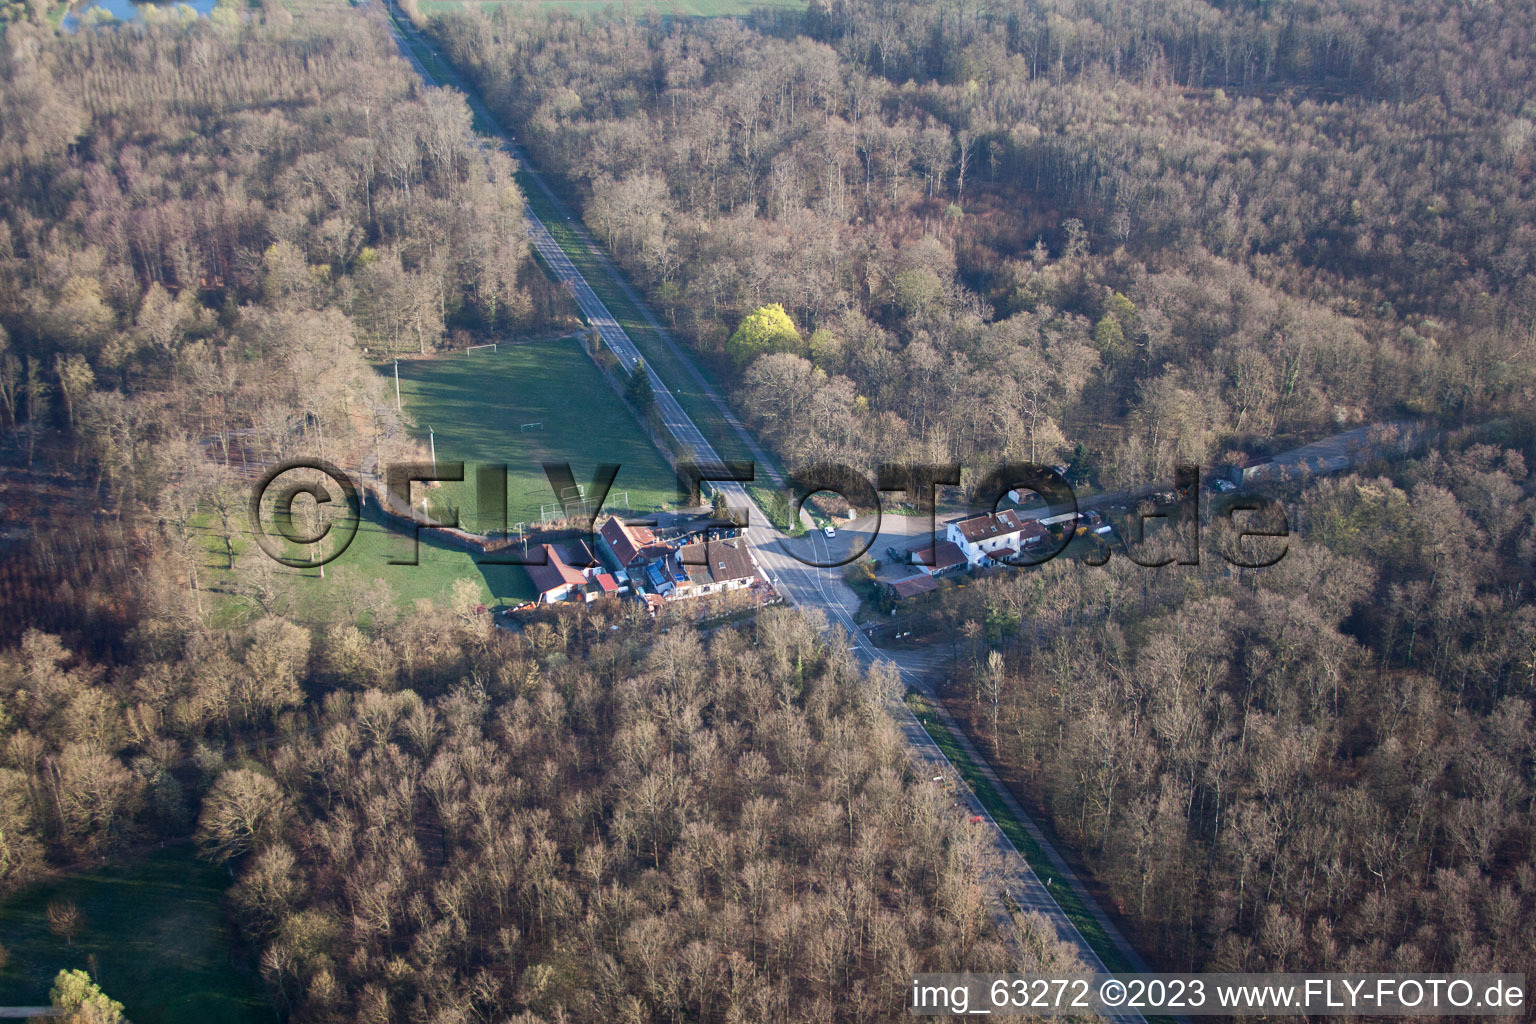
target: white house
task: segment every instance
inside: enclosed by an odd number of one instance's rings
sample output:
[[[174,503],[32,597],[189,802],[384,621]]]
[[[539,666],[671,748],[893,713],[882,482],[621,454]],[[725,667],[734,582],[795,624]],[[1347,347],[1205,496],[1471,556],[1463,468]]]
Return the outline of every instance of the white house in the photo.
[[[982,566],[998,563],[1037,546],[1045,541],[1048,532],[1035,520],[1022,520],[1013,509],[951,521],[947,525],[947,539],[957,546],[970,566]]]

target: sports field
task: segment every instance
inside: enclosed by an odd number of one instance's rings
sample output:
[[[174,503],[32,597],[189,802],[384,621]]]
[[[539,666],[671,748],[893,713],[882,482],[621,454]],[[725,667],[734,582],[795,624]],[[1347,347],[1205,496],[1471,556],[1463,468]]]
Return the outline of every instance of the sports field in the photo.
[[[227,871],[195,859],[189,844],[159,850],[122,868],[52,877],[0,904],[0,937],[10,957],[0,973],[0,1006],[47,1006],[51,981],[61,969],[87,969],[108,995],[124,1004],[126,1018],[142,1024],[261,1024],[274,1020],[274,1012],[266,1003],[254,970],[233,960],[232,946],[221,908],[221,893],[231,880]],[[80,912],[80,931],[69,941],[49,929],[47,908],[50,901],[71,901]]]
[[[435,440],[438,461],[464,461],[466,480],[461,484],[444,484],[429,495],[432,509],[456,508],[461,526],[479,533],[502,527],[492,516],[482,516],[475,501],[475,464],[506,464],[508,476],[507,525],[536,522],[559,501],[542,468],[544,461],[569,462],[575,482],[585,488],[599,463],[618,463],[620,468],[605,507],[647,511],[659,509],[675,499],[675,476],[635,419],[573,338],[518,344],[501,344],[499,348],[400,363],[401,392],[406,412],[415,420],[421,441]]]

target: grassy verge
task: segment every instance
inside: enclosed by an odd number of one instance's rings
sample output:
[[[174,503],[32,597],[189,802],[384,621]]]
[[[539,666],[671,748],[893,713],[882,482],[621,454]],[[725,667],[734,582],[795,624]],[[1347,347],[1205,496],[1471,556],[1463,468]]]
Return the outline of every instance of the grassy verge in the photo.
[[[611,277],[607,268],[525,172],[519,172],[518,179],[532,209],[636,346],[645,360],[665,382],[685,411],[723,459],[750,459],[751,455],[709,396],[694,380],[688,370]]]
[[[1042,879],[1055,877],[1057,872],[1033,837],[1012,815],[992,783],[981,772],[925,698],[914,692],[909,692],[905,701],[925,729],[974,791],[982,804],[1030,866]],[[1070,885],[1052,885],[1052,895],[1063,911],[1110,970],[1114,972],[1127,972],[1132,970],[1102,927]]]
[[[425,45],[417,34],[408,30],[403,23],[400,34],[406,46],[426,70],[435,82],[441,82],[440,75],[442,67],[435,51]],[[473,116],[473,125],[477,133],[488,136],[494,136],[494,132],[477,116]],[[391,20],[401,23],[392,7],[386,6],[386,11]]]
[[[230,880],[226,871],[196,860],[189,845],[166,848],[118,869],[55,875],[0,904],[0,932],[10,956],[0,975],[0,1005],[47,1005],[50,983],[60,969],[87,969],[108,995],[122,1002],[129,1020],[162,1024],[265,1024],[274,1018],[252,970],[231,960],[231,939],[220,908],[221,892]],[[51,933],[46,912],[51,901],[69,901],[79,909],[82,924],[70,942]]]
[[[807,531],[803,520],[791,517],[791,506],[788,498],[783,490],[774,488],[765,481],[745,485],[745,489],[751,498],[779,531],[793,537],[801,536]]]

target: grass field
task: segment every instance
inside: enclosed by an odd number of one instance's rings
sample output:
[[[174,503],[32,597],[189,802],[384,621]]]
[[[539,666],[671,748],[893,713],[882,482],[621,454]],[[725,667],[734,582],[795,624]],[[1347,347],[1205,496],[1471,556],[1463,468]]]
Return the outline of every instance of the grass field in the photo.
[[[392,592],[395,605],[402,613],[410,611],[423,598],[444,605],[456,580],[466,577],[479,582],[481,600],[488,605],[519,604],[535,596],[525,569],[513,565],[478,564],[469,552],[444,544],[430,529],[421,531],[416,565],[392,565],[389,560],[408,550],[403,537],[386,526],[376,510],[366,513],[351,544],[336,560],[326,565],[324,578],[317,570],[272,565],[288,598],[281,610],[292,619],[320,625],[346,618],[343,611],[348,603],[347,587],[373,587],[373,580],[383,580]],[[204,588],[209,588],[207,609],[215,626],[232,626],[253,609],[251,600],[228,592],[234,576],[227,570],[222,538],[209,529],[204,530],[199,578]],[[236,541],[237,558],[253,546],[250,542]],[[294,557],[309,558],[309,553],[285,544]]]
[[[628,494],[627,508],[643,511],[660,509],[675,499],[675,476],[642,428],[574,339],[513,345],[435,359],[400,363],[401,388],[406,410],[413,417],[424,442],[432,428],[438,461],[464,461],[466,480],[461,484],[443,484],[431,497],[431,506],[457,509],[462,527],[478,532],[502,528],[481,515],[475,500],[474,464],[506,464],[508,474],[507,523],[538,522],[542,508],[558,502],[541,466],[544,461],[569,462],[577,484],[587,486],[598,463],[617,463],[620,467],[606,507],[619,507],[624,494]],[[543,426],[524,430],[532,422]]]
[[[0,974],[0,1005],[47,1005],[51,982],[60,969],[88,969],[109,996],[124,1003],[126,1017],[138,1024],[269,1024],[274,1018],[253,971],[232,961],[231,940],[220,907],[220,895],[229,882],[228,872],[195,859],[189,846],[181,845],[158,851],[117,870],[54,876],[0,905],[0,938],[11,956]],[[50,932],[45,914],[49,901],[71,900],[81,912],[82,928],[70,944]]]

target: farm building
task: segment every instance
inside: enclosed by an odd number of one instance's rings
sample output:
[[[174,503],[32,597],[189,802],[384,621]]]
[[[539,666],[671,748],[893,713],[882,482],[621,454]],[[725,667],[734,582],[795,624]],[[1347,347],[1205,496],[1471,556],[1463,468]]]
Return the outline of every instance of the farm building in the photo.
[[[925,593],[936,591],[939,585],[932,575],[921,572],[914,575],[894,580],[882,581],[889,593],[897,600],[904,600]]]
[[[1380,456],[1399,456],[1422,446],[1429,430],[1425,424],[1406,420],[1355,428],[1273,457],[1256,457],[1243,464],[1225,468],[1226,479],[1237,485],[1269,482],[1298,481],[1309,476],[1342,472]]]

